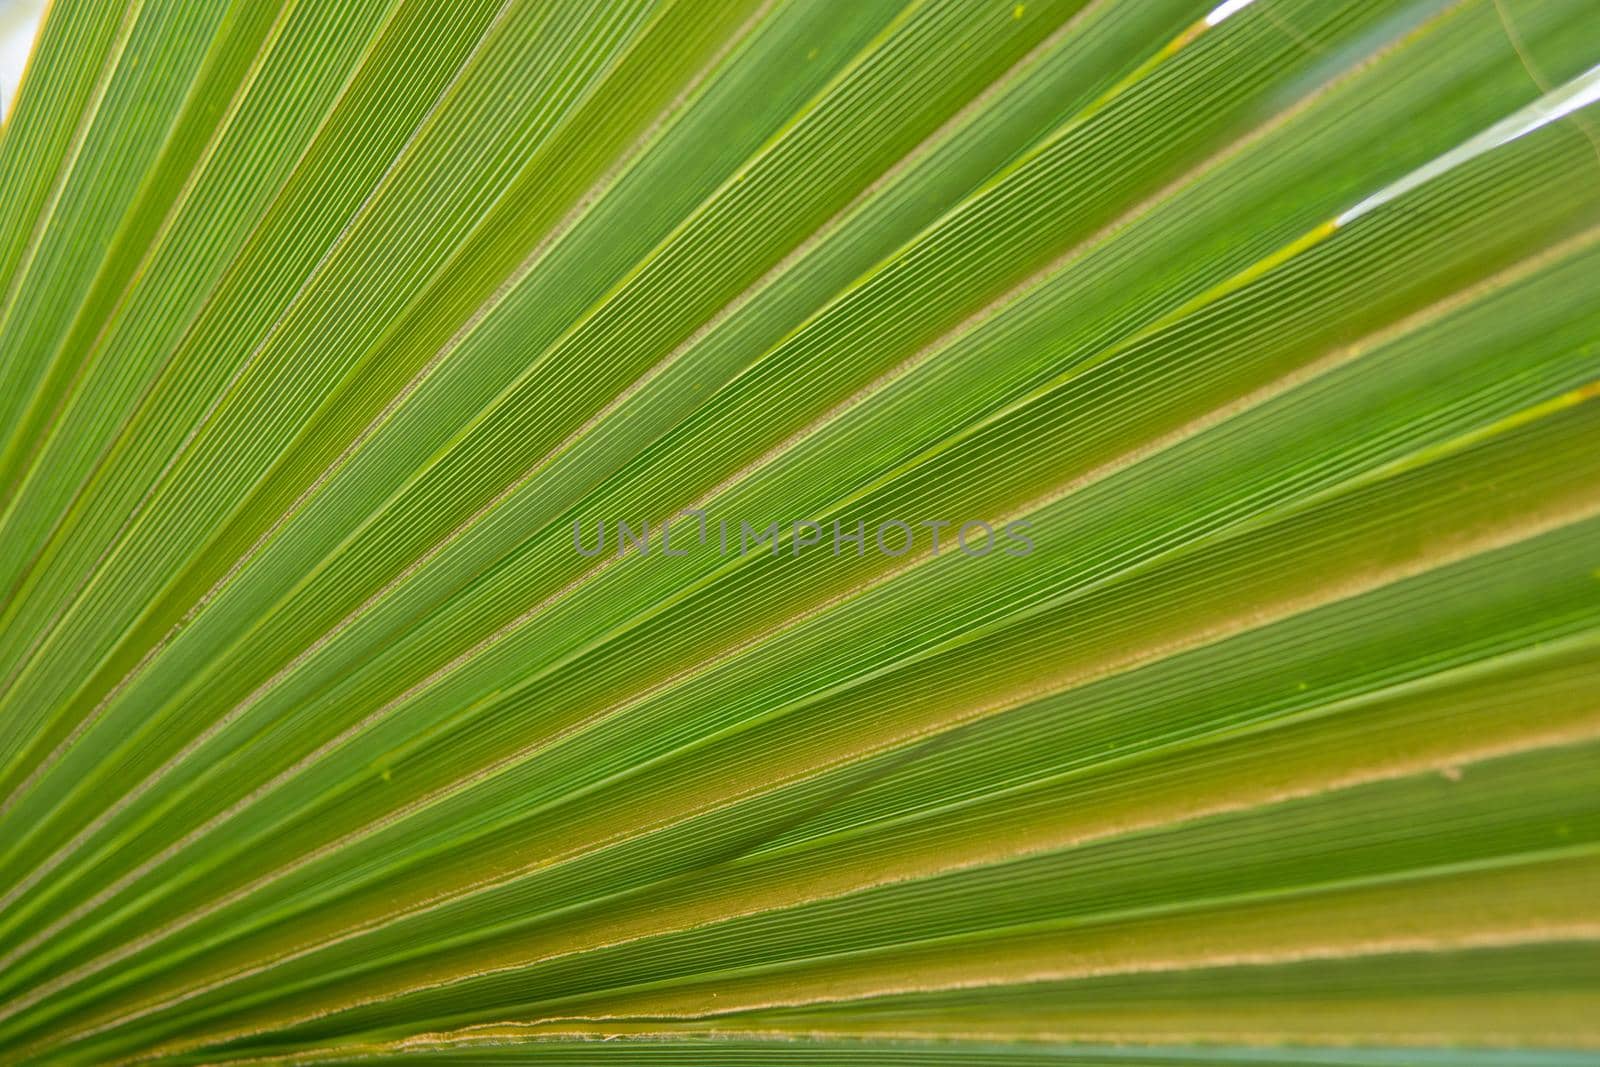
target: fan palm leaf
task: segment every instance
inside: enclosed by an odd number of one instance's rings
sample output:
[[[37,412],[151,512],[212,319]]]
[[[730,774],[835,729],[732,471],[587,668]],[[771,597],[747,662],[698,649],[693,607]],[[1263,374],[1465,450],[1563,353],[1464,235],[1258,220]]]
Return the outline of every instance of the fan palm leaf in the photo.
[[[460,1060],[1033,1064],[1579,1064],[1600,1039],[1600,148],[1600,44],[1591,0],[615,0],[54,0],[0,134],[0,1053],[17,1062]]]

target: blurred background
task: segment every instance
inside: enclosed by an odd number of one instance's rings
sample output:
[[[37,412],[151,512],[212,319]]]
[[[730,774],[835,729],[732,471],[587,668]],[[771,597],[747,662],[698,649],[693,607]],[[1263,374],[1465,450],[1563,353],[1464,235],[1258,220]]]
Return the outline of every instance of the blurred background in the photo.
[[[0,116],[8,113],[25,65],[32,41],[44,9],[44,0],[0,0]]]

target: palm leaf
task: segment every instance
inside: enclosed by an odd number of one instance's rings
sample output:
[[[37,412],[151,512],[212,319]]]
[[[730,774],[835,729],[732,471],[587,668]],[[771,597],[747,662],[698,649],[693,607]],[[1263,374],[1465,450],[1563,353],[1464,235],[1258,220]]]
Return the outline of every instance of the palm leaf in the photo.
[[[0,139],[0,1048],[16,1062],[458,1060],[1033,1064],[1582,1064],[1600,1047],[1600,480],[1600,137],[1585,106],[1600,96],[1600,47],[1589,0],[1027,0],[627,0],[601,5],[563,0],[56,0]]]

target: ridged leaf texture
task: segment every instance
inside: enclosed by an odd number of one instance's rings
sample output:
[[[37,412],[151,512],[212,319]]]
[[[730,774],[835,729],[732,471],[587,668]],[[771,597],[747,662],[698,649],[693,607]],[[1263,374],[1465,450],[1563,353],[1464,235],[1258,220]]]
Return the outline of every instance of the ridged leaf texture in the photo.
[[[1590,0],[437,0],[53,0],[0,137],[0,1057],[20,1063],[355,1061],[740,1064],[1593,1065],[1600,1017],[1600,107],[1600,8]],[[619,552],[620,523],[649,539]]]

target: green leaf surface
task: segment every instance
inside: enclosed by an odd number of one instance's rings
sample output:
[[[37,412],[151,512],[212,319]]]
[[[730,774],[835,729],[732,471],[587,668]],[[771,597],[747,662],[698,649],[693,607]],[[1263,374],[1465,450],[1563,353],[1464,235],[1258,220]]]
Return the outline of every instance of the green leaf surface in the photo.
[[[0,140],[0,1056],[11,1062],[498,1062],[1493,1065],[1592,1064],[1600,1046],[1600,477],[1600,45],[1592,0],[850,0],[204,0],[55,0]],[[619,549],[623,523],[650,551]]]

